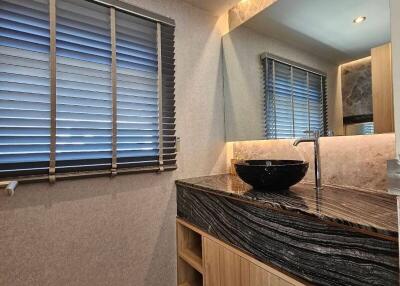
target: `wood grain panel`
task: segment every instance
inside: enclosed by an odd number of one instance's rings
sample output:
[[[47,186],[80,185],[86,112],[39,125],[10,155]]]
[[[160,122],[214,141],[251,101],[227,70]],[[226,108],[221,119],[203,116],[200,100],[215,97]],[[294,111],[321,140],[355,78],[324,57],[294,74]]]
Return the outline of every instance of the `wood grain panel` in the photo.
[[[252,263],[250,263],[249,266],[249,272],[250,282],[250,286],[270,286],[270,273],[267,271],[266,271],[260,267]]]
[[[293,284],[291,284],[291,283],[280,278],[279,279],[279,284],[276,286],[293,286]],[[271,284],[272,286],[274,285],[272,284]]]
[[[249,260],[242,257],[240,261],[240,276],[241,286],[250,286],[250,266],[251,262]]]
[[[220,257],[219,244],[207,238],[203,238],[204,248],[204,257],[205,279],[205,286],[221,286],[220,269]]]
[[[394,132],[394,119],[393,96],[392,64],[391,55],[391,43],[390,43],[371,49],[372,79],[373,112],[375,133],[383,133]]]
[[[241,265],[241,257],[237,254],[236,254],[220,245],[220,268],[221,286],[241,286],[241,271],[240,273]]]
[[[240,265],[240,286],[293,286],[295,285],[276,275],[272,273],[267,270],[262,268],[251,262],[245,258],[241,258]]]

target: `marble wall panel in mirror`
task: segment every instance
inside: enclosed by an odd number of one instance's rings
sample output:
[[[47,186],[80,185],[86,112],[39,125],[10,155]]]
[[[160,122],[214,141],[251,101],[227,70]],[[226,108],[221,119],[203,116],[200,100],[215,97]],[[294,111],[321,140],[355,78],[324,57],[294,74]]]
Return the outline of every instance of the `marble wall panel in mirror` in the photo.
[[[231,141],[285,138],[295,138],[303,136],[305,131],[318,130],[322,136],[372,134],[394,132],[390,26],[390,13],[389,0],[295,0],[277,0],[276,2],[231,31],[223,37],[226,140]]]

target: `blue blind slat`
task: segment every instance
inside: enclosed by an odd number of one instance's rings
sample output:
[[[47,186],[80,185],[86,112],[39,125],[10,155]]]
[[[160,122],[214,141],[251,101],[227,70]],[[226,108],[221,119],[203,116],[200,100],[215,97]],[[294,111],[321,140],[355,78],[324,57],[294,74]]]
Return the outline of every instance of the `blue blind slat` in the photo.
[[[145,77],[141,77],[133,75],[125,75],[121,73],[120,72],[118,80],[123,87],[126,84],[130,85],[131,84],[139,84],[146,85],[150,87],[153,87],[157,88],[157,79],[153,79]]]
[[[43,14],[35,15],[32,14],[33,11],[31,10],[27,13],[24,14],[20,7],[16,6],[15,9],[9,9],[8,10],[6,6],[3,6],[3,10],[0,11],[0,19],[4,21],[9,21],[13,23],[20,24],[24,24],[22,25],[29,26],[31,29],[38,28],[48,29],[48,24],[47,20],[48,16]],[[12,5],[8,4],[7,6],[9,7]],[[41,21],[40,18],[44,18]]]
[[[68,75],[60,74],[59,73],[58,78],[62,78],[57,81],[59,89],[69,90],[73,90],[82,91],[85,93],[91,93],[90,97],[95,97],[95,95],[93,94],[103,95],[102,98],[108,99],[107,98],[104,94],[105,94],[109,95],[110,91],[110,86],[106,83],[103,81],[97,80],[95,79],[91,82],[73,81],[75,80],[70,79]]]
[[[107,43],[109,39],[109,34],[107,34],[107,31],[102,28],[97,26],[92,23],[86,23],[82,26],[82,18],[79,22],[72,19],[71,14],[68,14],[70,18],[66,18],[61,16],[57,16],[57,24],[59,27],[61,34],[72,35],[77,35],[86,37],[100,42]]]
[[[33,165],[37,163],[41,164],[42,168],[39,172],[43,173],[47,172],[49,156],[50,133],[49,72],[49,42],[48,1],[29,1],[7,0],[0,2],[0,139],[0,175],[11,168],[17,173],[27,168],[27,164]]]
[[[110,70],[110,66],[102,64],[92,63],[88,61],[84,61],[82,60],[64,57],[58,57],[57,60],[57,71],[66,72],[75,74],[79,74],[96,77],[100,77],[109,78]]]
[[[27,50],[22,49],[21,45],[20,49],[16,48],[11,48],[4,46],[0,45],[1,52],[4,57],[0,57],[1,60],[6,59],[12,59],[18,61],[16,64],[22,66],[31,67],[34,65],[38,65],[42,70],[47,64],[47,68],[49,63],[48,60],[48,53],[43,53],[27,52]]]
[[[57,7],[58,17],[64,17],[68,19],[72,20],[80,24],[85,24],[98,26],[102,28],[109,23],[109,17],[104,17],[109,15],[107,9],[103,6],[94,4],[90,2],[86,1],[75,1],[63,0],[57,2]]]
[[[28,34],[34,34],[41,37],[46,38],[48,37],[48,31],[46,27],[37,27],[30,25],[13,21],[8,20],[4,20],[0,18],[0,27],[5,30],[9,32],[7,33],[3,33],[3,36],[10,36],[14,37],[14,33],[23,34],[21,35]]]
[[[121,79],[121,80],[128,81],[130,81],[126,79],[132,77],[136,77],[141,80],[157,80],[157,74],[156,74],[153,72],[148,72],[136,69],[137,70],[133,69],[126,68],[124,69],[120,67],[118,73],[118,74]]]
[[[159,131],[158,121],[157,72],[157,47],[156,24],[136,18],[133,18],[126,14],[121,12],[116,12],[116,19],[117,68],[117,92],[118,96],[117,109],[118,136],[123,132],[128,132],[132,136],[140,137],[141,133],[145,130],[149,132],[153,132],[152,136],[157,136]],[[137,144],[134,140],[126,141],[117,140],[117,144],[118,164],[135,164],[135,162],[142,161],[145,157],[156,164],[159,154],[158,145],[158,141],[150,141],[150,143]],[[139,113],[135,110],[138,108],[148,110],[147,113]],[[159,138],[154,137],[153,140]]]
[[[109,93],[105,92],[96,91],[90,90],[84,90],[71,88],[65,87],[67,88],[59,87],[61,88],[57,88],[57,97],[60,97],[60,99],[65,100],[65,103],[82,104],[80,103],[87,102],[92,102],[96,107],[96,103],[98,104],[102,104],[109,107],[108,100],[109,102]],[[82,102],[78,101],[78,99],[82,99]]]
[[[104,159],[111,160],[112,127],[111,74],[111,53],[109,9],[87,1],[71,0],[57,1],[57,104],[57,115],[56,166],[57,170],[62,172],[65,167],[73,167],[78,171],[83,161],[86,167],[99,164],[93,159]],[[89,139],[83,139],[81,135],[86,135]]]
[[[152,86],[146,85],[142,85],[131,82],[128,87],[128,84],[121,84],[121,86],[117,88],[117,90],[118,94],[125,95],[134,94],[137,96],[139,96],[147,98],[157,98],[157,88]]]

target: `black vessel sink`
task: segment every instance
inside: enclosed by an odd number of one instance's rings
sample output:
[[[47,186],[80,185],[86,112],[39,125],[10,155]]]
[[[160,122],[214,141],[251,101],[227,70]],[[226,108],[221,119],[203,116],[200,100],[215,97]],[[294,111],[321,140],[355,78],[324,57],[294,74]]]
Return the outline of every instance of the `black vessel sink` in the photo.
[[[253,188],[262,191],[272,191],[287,190],[291,186],[302,180],[308,170],[309,164],[308,162],[296,160],[246,160],[235,163],[235,168],[238,175],[243,181],[253,186]]]

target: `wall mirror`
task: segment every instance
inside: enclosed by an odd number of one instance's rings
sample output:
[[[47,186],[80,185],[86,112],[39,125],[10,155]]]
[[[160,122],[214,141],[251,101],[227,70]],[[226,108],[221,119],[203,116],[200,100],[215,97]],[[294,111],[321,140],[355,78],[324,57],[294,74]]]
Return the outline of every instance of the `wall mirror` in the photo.
[[[251,140],[303,137],[305,131],[318,130],[322,136],[333,136],[387,133],[394,131],[390,30],[390,13],[389,0],[277,0],[277,1],[223,37],[225,117],[227,141]]]

